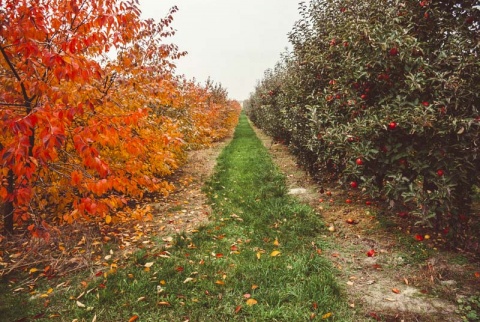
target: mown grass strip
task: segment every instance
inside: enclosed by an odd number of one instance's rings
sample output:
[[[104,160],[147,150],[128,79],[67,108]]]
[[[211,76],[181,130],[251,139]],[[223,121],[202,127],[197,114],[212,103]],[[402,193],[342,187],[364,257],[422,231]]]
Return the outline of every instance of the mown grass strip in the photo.
[[[77,289],[52,298],[47,314],[58,313],[65,320],[76,319],[90,321],[96,316],[97,321],[127,321],[131,317],[138,316],[138,321],[308,321],[312,319],[332,321],[350,321],[349,314],[344,295],[335,278],[335,271],[320,250],[325,247],[319,236],[323,226],[318,217],[311,209],[288,196],[284,178],[272,162],[268,153],[254,133],[245,116],[242,116],[232,141],[220,155],[215,175],[211,178],[206,188],[214,209],[214,217],[209,225],[200,228],[193,235],[181,234],[176,237],[173,247],[153,253],[149,251],[139,251],[128,266],[102,276],[84,289],[92,291],[83,294]]]

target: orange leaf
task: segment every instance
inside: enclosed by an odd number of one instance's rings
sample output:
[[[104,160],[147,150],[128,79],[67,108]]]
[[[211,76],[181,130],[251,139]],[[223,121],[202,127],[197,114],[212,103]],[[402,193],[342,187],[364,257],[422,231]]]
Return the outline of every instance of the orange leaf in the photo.
[[[237,314],[241,311],[242,307],[243,306],[238,305],[235,310],[236,315]]]
[[[157,303],[158,305],[165,306],[170,306],[170,303],[165,301],[161,301]]]
[[[280,245],[278,240],[276,237],[273,243],[273,245],[278,246]]]
[[[401,292],[399,289],[395,288],[394,289],[393,287],[392,292],[398,294]]]
[[[257,304],[258,303],[257,300],[256,300],[252,298],[251,298],[247,300],[246,303],[248,306],[252,306]]]
[[[134,315],[127,321],[129,322],[133,322],[138,320],[139,316],[138,315]]]

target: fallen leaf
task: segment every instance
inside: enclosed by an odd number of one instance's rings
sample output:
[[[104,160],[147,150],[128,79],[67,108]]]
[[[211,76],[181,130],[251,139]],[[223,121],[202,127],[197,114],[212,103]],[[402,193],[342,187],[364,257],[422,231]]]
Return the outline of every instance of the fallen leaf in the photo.
[[[333,313],[329,312],[327,313],[323,315],[322,314],[322,319],[327,319],[333,315],[331,314]]]
[[[82,303],[80,301],[76,301],[76,305],[81,308],[85,308],[86,306]]]
[[[184,284],[190,282],[194,280],[194,278],[189,277],[187,278],[183,281]]]
[[[257,252],[256,255],[257,259],[260,259],[261,257],[261,252]]]
[[[246,303],[248,306],[252,306],[257,304],[258,303],[257,300],[256,300],[252,298],[251,298],[247,300]]]
[[[277,238],[276,237],[273,243],[274,246],[279,246],[280,244]]]
[[[396,294],[399,294],[401,291],[400,290],[396,288],[392,288],[392,292]]]
[[[260,287],[258,285],[254,284],[253,284],[251,288],[253,290],[257,289]]]
[[[215,283],[215,284],[220,285],[225,285],[225,282],[221,280],[217,280]]]
[[[139,316],[138,315],[134,315],[127,321],[130,322],[134,322],[138,320],[139,318]]]
[[[112,220],[112,217],[109,215],[108,214],[105,218],[105,220],[106,224],[110,224]]]
[[[32,274],[38,271],[38,269],[36,268],[31,268],[29,271],[30,274]]]
[[[251,294],[247,293],[242,296],[246,299],[249,299],[251,296]]]
[[[475,278],[480,278],[480,272],[475,272],[474,274]]]
[[[144,267],[149,268],[152,266],[153,266],[154,262],[149,262],[145,264]]]
[[[138,302],[146,300],[146,297],[144,296],[140,297],[137,299],[137,303]]]
[[[271,257],[275,257],[279,255],[280,255],[281,252],[276,250],[274,251],[272,251],[270,255]]]
[[[165,306],[170,306],[170,303],[165,301],[161,301],[157,303],[158,305]]]
[[[368,257],[372,257],[375,256],[375,251],[376,250],[372,249],[370,250],[366,253]]]
[[[235,313],[237,314],[241,311],[242,307],[243,306],[238,305],[235,309]]]

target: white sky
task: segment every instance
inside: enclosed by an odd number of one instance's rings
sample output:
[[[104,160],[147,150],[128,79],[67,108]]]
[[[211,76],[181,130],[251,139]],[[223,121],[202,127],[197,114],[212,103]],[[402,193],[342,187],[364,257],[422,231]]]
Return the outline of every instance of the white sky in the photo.
[[[292,30],[294,22],[299,19],[298,8],[298,0],[140,0],[140,7],[145,18],[153,18],[157,21],[165,16],[171,6],[175,5],[180,9],[174,16],[173,26],[177,31],[176,36],[170,39],[183,51],[187,51],[188,55],[177,62],[177,73],[186,75],[189,79],[195,78],[202,83],[210,76],[213,81],[221,83],[228,90],[230,98],[240,100],[247,99],[266,69],[271,68],[280,60],[280,54],[284,52],[286,47],[290,47],[286,34]]]

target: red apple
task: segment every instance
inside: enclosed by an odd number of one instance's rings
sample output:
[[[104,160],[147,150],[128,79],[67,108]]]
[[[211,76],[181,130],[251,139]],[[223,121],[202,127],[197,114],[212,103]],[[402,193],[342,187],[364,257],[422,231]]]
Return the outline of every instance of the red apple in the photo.
[[[398,215],[399,217],[404,218],[408,216],[408,213],[406,212],[399,212]]]
[[[354,189],[358,187],[358,183],[354,181],[352,181],[351,183],[350,181],[350,186]]]
[[[359,165],[359,166],[364,164],[362,159],[361,158],[357,158],[359,159],[356,159],[356,164]]]
[[[392,47],[394,48],[391,48],[389,52],[390,56],[394,56],[398,55],[398,49],[396,47]]]
[[[437,171],[437,175],[441,177],[442,176],[444,175],[444,171],[440,169],[438,170]]]
[[[375,251],[376,250],[372,249],[370,250],[365,254],[369,257],[371,257],[375,256]]]
[[[388,127],[390,130],[394,130],[397,126],[397,123],[395,122],[390,122],[388,126]]]
[[[423,101],[422,104],[423,106],[427,107],[431,104],[429,102],[425,101]]]
[[[364,203],[368,206],[369,206],[373,203],[371,201],[367,201]]]

